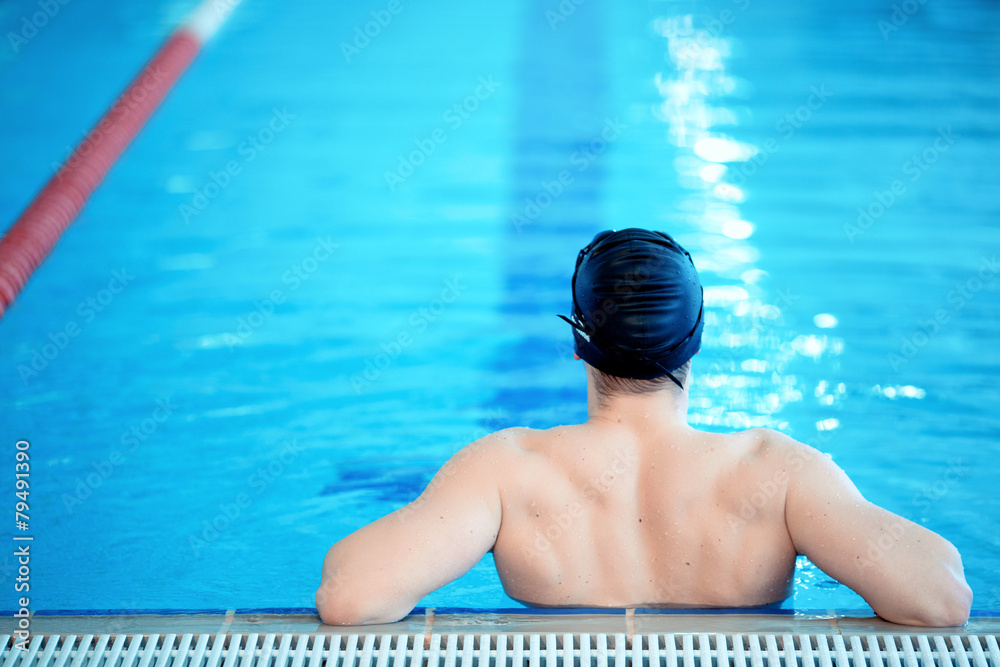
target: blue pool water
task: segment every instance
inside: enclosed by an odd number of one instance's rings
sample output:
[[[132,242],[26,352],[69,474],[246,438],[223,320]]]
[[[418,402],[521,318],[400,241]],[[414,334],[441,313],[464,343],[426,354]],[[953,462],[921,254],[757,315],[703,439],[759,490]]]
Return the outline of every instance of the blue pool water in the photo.
[[[995,463],[1000,450],[997,266],[1000,202],[994,167],[1000,123],[1000,7],[984,0],[914,2],[895,16],[892,2],[764,3],[757,0],[631,3],[509,3],[407,2],[375,36],[349,45],[386,3],[246,0],[123,158],[0,324],[0,435],[10,472],[17,438],[31,441],[32,608],[38,610],[304,607],[310,605],[323,554],[335,540],[415,497],[451,452],[488,431],[512,425],[543,427],[585,419],[583,371],[568,349],[569,280],[577,250],[602,228],[636,226],[665,229],[691,250],[705,283],[708,306],[703,353],[696,359],[691,421],[707,429],[776,427],[831,454],[869,499],[947,536],[962,552],[978,610],[1000,608],[1000,511]],[[1,221],[7,226],[170,30],[194,3],[74,0],[28,39],[11,41],[39,5],[20,0],[0,4]],[[488,558],[466,576],[422,601],[427,606],[511,608]],[[803,561],[787,609],[866,609],[862,600]],[[12,556],[0,556],[0,608],[14,608]],[[13,475],[4,472],[0,492],[13,513]]]

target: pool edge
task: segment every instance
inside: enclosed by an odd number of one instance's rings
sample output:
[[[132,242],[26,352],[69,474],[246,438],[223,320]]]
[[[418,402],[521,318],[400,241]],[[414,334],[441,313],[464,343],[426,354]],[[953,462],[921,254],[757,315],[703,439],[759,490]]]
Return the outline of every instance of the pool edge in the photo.
[[[435,613],[430,610],[423,614],[410,615],[395,623],[360,626],[330,626],[322,624],[316,614],[290,614],[244,613],[169,615],[70,615],[32,616],[29,630],[33,635],[102,634],[256,634],[274,633],[344,635],[362,635],[503,634],[622,634],[629,636],[640,634],[729,634],[752,633],[840,635],[949,634],[1000,635],[1000,616],[974,616],[965,626],[954,628],[925,628],[892,624],[872,616],[845,616],[832,611],[827,614],[714,614],[702,613],[636,614],[629,610],[624,613],[533,614],[465,613]],[[17,618],[4,617],[0,625],[0,634],[12,633],[17,627]]]

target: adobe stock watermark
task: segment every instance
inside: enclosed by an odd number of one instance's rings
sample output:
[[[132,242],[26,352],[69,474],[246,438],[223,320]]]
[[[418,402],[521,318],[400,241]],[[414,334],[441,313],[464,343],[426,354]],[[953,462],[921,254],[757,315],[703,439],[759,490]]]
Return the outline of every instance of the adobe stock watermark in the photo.
[[[468,436],[467,443],[478,440],[504,428],[509,422],[508,416],[502,408],[496,408],[487,410],[486,416],[481,425],[474,429]],[[457,444],[462,447],[466,442],[461,442]]]
[[[360,26],[354,26],[353,39],[349,42],[341,41],[339,48],[347,63],[351,62],[352,58],[358,55],[371,44],[373,40],[379,37],[384,29],[388,27],[396,16],[402,12],[404,8],[400,0],[390,0],[384,9],[371,10],[370,14],[373,19]]]
[[[448,133],[444,127],[437,127],[424,138],[414,139],[415,148],[406,155],[398,155],[398,162],[394,171],[384,171],[384,179],[391,192],[413,175],[441,145],[448,140]],[[453,131],[458,130],[485,101],[490,98],[501,84],[493,80],[493,75],[480,76],[477,84],[471,93],[448,108],[442,115],[442,121]]]
[[[474,430],[465,441],[457,443],[458,451],[436,473],[423,491],[417,498],[395,512],[401,521],[406,521],[412,514],[426,503],[431,495],[447,480],[455,475],[463,462],[471,456],[485,451],[485,447],[477,441],[486,436],[505,427],[508,422],[506,414],[500,409],[487,411],[487,417],[482,425]]]
[[[71,170],[75,168],[89,156],[96,146],[103,143],[112,127],[125,121],[131,114],[144,105],[149,96],[155,92],[160,83],[168,74],[160,64],[153,64],[133,82],[125,93],[117,99],[111,109],[85,137],[81,144],[74,149],[66,145],[65,150],[68,157],[63,164],[52,162],[52,167],[56,172],[56,178],[61,179]]]
[[[858,215],[854,223],[845,223],[843,227],[847,240],[853,244],[857,238],[863,235],[894,205],[897,200],[908,192],[907,182],[898,177],[892,181],[886,190],[877,190],[873,192],[873,198],[867,206],[857,208]],[[909,183],[916,183],[954,144],[961,137],[949,126],[945,128],[938,128],[938,137],[919,154],[914,154],[901,165],[902,174],[908,178]]]
[[[788,455],[785,462],[786,466],[773,472],[769,477],[756,485],[755,490],[749,497],[742,498],[738,517],[732,515],[728,519],[728,524],[730,528],[744,527],[753,519],[780,494],[785,492],[793,473],[802,469],[810,456],[809,450],[802,447],[795,447]],[[809,441],[808,446],[819,451],[820,446],[828,443],[833,438],[830,431],[820,431]]]
[[[179,212],[185,224],[190,223],[191,219],[207,209],[211,202],[219,196],[221,192],[230,186],[234,178],[241,174],[246,165],[254,161],[297,116],[288,112],[286,107],[280,110],[276,108],[272,109],[272,116],[265,126],[259,129],[256,133],[250,134],[237,146],[237,153],[241,156],[240,160],[230,160],[218,171],[209,171],[207,179],[201,187],[196,187],[189,201],[178,206]]]
[[[897,372],[911,360],[934,339],[944,325],[950,322],[953,316],[961,312],[972,299],[984,289],[990,289],[1000,272],[1000,265],[995,255],[991,258],[983,258],[975,275],[955,285],[945,296],[947,307],[938,307],[931,316],[924,320],[918,322],[916,330],[909,335],[903,337],[898,350],[888,353],[886,359],[893,371]]]
[[[866,549],[864,557],[860,557],[855,560],[855,567],[862,574],[879,562],[889,553],[904,536],[912,524],[902,521],[895,521],[876,539],[869,539],[865,545]],[[968,468],[961,459],[955,459],[948,462],[948,467],[942,478],[927,486],[915,495],[911,502],[915,506],[922,511],[927,511],[935,503],[949,493],[954,486],[967,474]]]
[[[879,19],[876,25],[884,41],[888,41],[890,35],[897,31],[908,22],[911,17],[916,14],[928,0],[905,0],[891,6],[892,11],[888,21],[884,19]]]
[[[784,141],[789,140],[812,119],[814,114],[824,107],[835,94],[824,84],[811,86],[805,102],[775,121],[774,127]],[[773,136],[764,140],[761,144],[761,149],[745,161],[729,167],[726,180],[733,185],[740,186],[746,183],[749,178],[753,176],[769,161],[770,157],[779,152],[782,144]]]
[[[822,108],[834,95],[833,91],[828,90],[824,82],[818,86],[810,86],[809,95],[804,103],[800,105],[793,111],[787,113],[775,123],[775,130],[779,132],[783,139],[789,139],[811,119],[814,113]]]
[[[235,330],[224,334],[223,341],[232,353],[235,347],[244,343],[274,315],[277,306],[285,302],[288,294],[281,288],[274,288],[265,298],[253,301],[254,309],[238,317]],[[319,269],[320,265],[329,260],[334,251],[341,246],[333,242],[331,236],[318,237],[312,251],[282,274],[281,279],[282,284],[288,285],[288,292],[295,292]]]
[[[72,339],[76,338],[98,315],[106,310],[116,298],[135,277],[129,274],[126,268],[111,271],[112,276],[105,287],[78,303],[75,312],[80,319],[69,319],[63,326],[47,335],[48,342],[32,347],[30,360],[26,363],[20,363],[17,367],[18,374],[25,386],[47,368],[69,345]]]
[[[574,500],[565,509],[550,517],[546,517],[546,525],[544,530],[535,530],[530,547],[526,544],[521,546],[522,555],[530,559],[538,556],[550,550],[553,542],[559,539],[570,530],[577,519],[586,513],[584,504]],[[621,449],[616,451],[608,467],[590,481],[583,491],[583,498],[591,504],[601,499],[618,479],[622,479],[625,473],[635,468],[639,460],[634,451]]]
[[[767,479],[757,484],[756,489],[749,497],[742,498],[738,517],[730,516],[728,520],[730,528],[746,526],[750,521],[780,493],[786,489],[791,477],[791,473],[801,470],[808,458],[807,451],[797,446],[786,459],[787,468],[778,469]]]
[[[253,504],[254,499],[262,495],[277,479],[281,477],[305,449],[295,439],[283,441],[281,450],[265,464],[261,466],[246,479],[248,490],[237,493],[232,500],[218,505],[219,511],[212,518],[203,521],[201,533],[191,533],[188,537],[189,546],[197,558],[214,542]]]
[[[578,7],[584,4],[588,0],[561,0],[555,10],[547,9],[544,14],[551,30],[555,31],[561,23],[565,22],[574,14]]]
[[[215,11],[216,16],[225,20],[234,10],[241,0],[215,0],[213,3],[213,8]]]
[[[74,148],[66,145],[65,152],[69,157],[61,164],[52,161],[52,167],[56,174],[56,179],[61,180],[70,171],[74,169],[91,154],[95,147],[103,142],[111,128],[116,124],[122,122],[147,100],[167,74],[160,64],[152,64],[129,88],[126,93],[117,99],[111,109],[85,137],[81,144]]]
[[[782,323],[784,312],[801,298],[789,289],[778,289],[775,294],[775,298],[772,303],[762,304],[752,311],[751,324],[746,333],[752,340],[754,336],[764,335],[767,331],[774,328]],[[730,369],[741,363],[744,359],[737,357],[733,346],[724,346],[715,351],[724,355],[724,359],[714,361],[707,371],[709,373],[720,373]],[[724,368],[724,362],[729,364],[729,368]]]
[[[705,21],[704,29],[695,29],[692,14],[657,19],[654,23],[654,31],[670,40],[670,52],[677,62],[700,62],[711,53],[713,58],[718,51],[716,40],[722,35],[726,28],[737,20],[738,14],[728,8],[723,8],[714,16]],[[739,12],[745,11],[751,4],[750,0],[732,0],[732,3]],[[673,40],[678,40],[679,44],[674,48]]]
[[[380,352],[365,359],[363,370],[352,375],[350,379],[355,394],[359,394],[379,378],[414,341],[421,334],[444,313],[448,306],[456,301],[466,289],[466,285],[461,284],[459,275],[444,281],[444,286],[437,297],[431,300],[427,305],[413,311],[407,319],[408,326],[399,331],[393,338],[380,344]]]
[[[948,469],[942,477],[915,494],[911,502],[918,510],[926,512],[939,500],[948,494],[956,484],[964,478],[969,472],[969,468],[962,458],[948,460]]]
[[[67,5],[72,0],[39,0],[35,3],[39,10],[22,16],[20,28],[17,32],[9,31],[7,37],[13,51],[16,54],[45,27],[59,14],[63,6]]]
[[[574,183],[576,176],[570,169],[564,169],[559,171],[551,181],[542,180],[538,191],[534,195],[525,197],[523,206],[520,211],[511,214],[510,220],[519,234],[525,226],[534,223],[549,206],[556,200]],[[606,118],[600,134],[585,145],[572,153],[569,159],[570,165],[574,166],[576,174],[587,171],[607,151],[609,146],[617,140],[628,126],[617,118],[613,119]]]
[[[594,309],[584,314],[588,325],[598,329],[602,328],[608,321],[620,308],[628,303],[642,284],[652,276],[651,263],[647,261],[642,261],[635,264],[630,271],[624,274],[616,280],[613,286],[614,295],[606,298]],[[556,350],[559,357],[564,359],[572,358],[575,353],[575,348],[560,340],[556,345]]]
[[[134,452],[144,443],[174,414],[178,406],[170,402],[170,397],[155,400],[155,406],[149,416],[134,424],[120,435],[120,443],[123,447],[111,450],[107,456],[99,461],[91,461],[92,471],[76,478],[72,494],[63,492],[61,498],[64,508],[68,514],[72,515],[76,509],[92,496],[115,472],[127,459],[126,455]]]
[[[333,572],[322,576],[320,585],[317,589],[315,595],[308,600],[314,604],[317,609],[325,605],[328,600],[341,594],[345,587],[349,583],[349,578],[338,569]],[[305,602],[306,598],[301,601]]]

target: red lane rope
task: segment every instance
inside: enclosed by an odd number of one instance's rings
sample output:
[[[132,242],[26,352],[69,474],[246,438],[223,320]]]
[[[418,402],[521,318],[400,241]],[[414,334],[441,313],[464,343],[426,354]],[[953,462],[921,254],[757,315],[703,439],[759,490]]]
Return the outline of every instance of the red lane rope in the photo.
[[[35,270],[50,252],[62,234],[77,216],[91,195],[123,152],[135,137],[200,50],[201,42],[197,34],[183,27],[172,35],[78,146],[72,154],[0,240],[0,318],[11,304]]]

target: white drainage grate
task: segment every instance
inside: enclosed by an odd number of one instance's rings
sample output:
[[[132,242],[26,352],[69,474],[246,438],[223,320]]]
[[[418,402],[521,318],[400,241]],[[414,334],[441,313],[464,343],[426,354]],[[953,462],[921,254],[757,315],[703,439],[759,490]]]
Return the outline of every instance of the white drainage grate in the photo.
[[[246,634],[33,635],[26,651],[15,647],[11,636],[0,636],[3,667],[522,667],[766,667],[816,666],[821,667],[1000,667],[1000,649],[996,635],[902,635],[646,634],[627,637],[623,634],[516,634],[348,635],[251,633]]]

